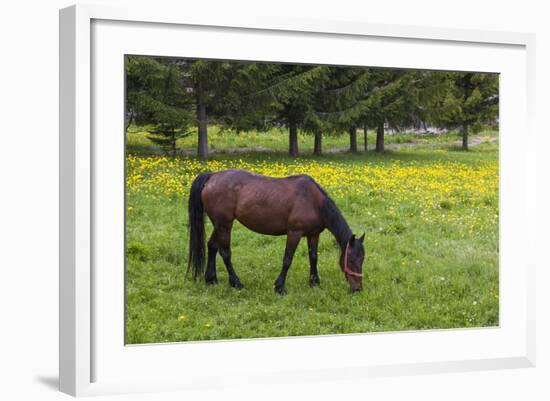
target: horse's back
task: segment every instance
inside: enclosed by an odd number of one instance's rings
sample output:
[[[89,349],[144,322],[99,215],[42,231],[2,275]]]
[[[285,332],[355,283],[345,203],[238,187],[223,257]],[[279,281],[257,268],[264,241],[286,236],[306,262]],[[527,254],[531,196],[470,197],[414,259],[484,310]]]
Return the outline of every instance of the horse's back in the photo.
[[[282,178],[270,177],[257,174],[244,170],[232,169],[218,172],[212,175],[203,190],[202,197],[206,212],[213,222],[218,221],[230,222],[236,219],[252,230],[265,234],[282,235],[293,229],[310,229],[318,224],[320,218],[318,214],[320,203],[324,197],[323,192],[310,176],[300,175]]]

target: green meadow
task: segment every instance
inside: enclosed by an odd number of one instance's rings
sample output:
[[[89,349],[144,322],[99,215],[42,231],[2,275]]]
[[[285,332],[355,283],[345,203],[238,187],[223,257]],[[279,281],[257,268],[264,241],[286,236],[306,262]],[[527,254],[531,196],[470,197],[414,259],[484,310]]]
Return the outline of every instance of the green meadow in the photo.
[[[452,134],[433,136],[407,134],[387,135],[387,142],[412,145],[390,148],[385,154],[333,152],[317,157],[311,155],[312,137],[300,134],[301,157],[296,159],[286,156],[286,137],[279,132],[226,135],[223,131],[211,130],[210,140],[214,149],[242,150],[212,154],[207,164],[185,153],[174,158],[161,155],[147,139],[145,127],[131,127],[127,136],[126,289],[126,343],[131,344],[349,333],[498,326],[499,321],[498,206],[498,139],[493,131],[480,135],[481,141],[468,152],[456,149],[457,136]],[[308,173],[329,192],[354,232],[366,234],[363,292],[351,293],[338,264],[340,251],[329,231],[322,232],[319,248],[320,288],[308,286],[309,264],[305,238],[299,245],[286,281],[287,294],[281,297],[273,291],[273,284],[282,266],[285,237],[264,236],[250,231],[235,221],[232,236],[232,261],[245,288],[237,291],[228,285],[226,269],[219,255],[217,262],[219,284],[212,286],[186,276],[187,256],[187,199],[190,182],[199,171],[216,170],[239,167],[270,175]],[[348,143],[345,136],[324,138],[324,147],[344,150]],[[179,149],[194,149],[195,134],[178,140]],[[369,133],[369,146],[375,142]],[[208,221],[207,237],[212,230]]]

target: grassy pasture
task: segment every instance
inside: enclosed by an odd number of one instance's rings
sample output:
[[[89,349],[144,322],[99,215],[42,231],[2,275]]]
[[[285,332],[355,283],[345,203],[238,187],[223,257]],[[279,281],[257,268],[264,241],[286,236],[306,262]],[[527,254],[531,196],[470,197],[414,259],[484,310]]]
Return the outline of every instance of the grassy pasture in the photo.
[[[320,157],[304,156],[295,160],[280,153],[215,154],[207,164],[193,158],[132,155],[145,147],[143,131],[136,129],[128,134],[127,179],[126,274],[126,343],[141,343],[225,339],[488,326],[498,326],[498,142],[480,144],[468,152],[454,150],[438,137],[421,146],[391,150],[385,154],[328,154]],[[273,290],[273,283],[281,268],[285,238],[258,235],[235,223],[232,240],[233,263],[245,287],[241,292],[228,287],[225,266],[218,255],[218,285],[212,286],[186,279],[187,249],[187,199],[190,182],[199,171],[224,169],[230,167],[241,167],[265,174],[281,176],[300,173],[310,174],[330,193],[355,233],[366,232],[363,292],[351,294],[338,265],[339,250],[329,231],[322,232],[319,250],[320,288],[308,287],[309,264],[305,239],[300,243],[286,281],[287,295],[280,297]],[[209,139],[219,147],[245,147],[264,146],[279,150],[286,150],[286,136],[276,133],[227,138],[225,143],[214,134]],[[346,136],[325,139],[325,147],[347,146]],[[312,138],[302,137],[302,150],[307,150]],[[181,147],[192,147],[191,138],[182,138]],[[208,221],[207,236],[212,231]]]
[[[216,126],[209,126],[208,135],[210,149],[215,151],[234,150],[253,150],[257,147],[261,150],[271,150],[277,152],[288,152],[288,137],[286,129],[272,129],[266,132],[253,131],[244,133],[236,133],[229,130],[224,130]],[[385,135],[385,143],[391,146],[395,144],[407,144],[451,146],[461,139],[460,133],[455,132],[438,134],[408,134],[398,133]],[[131,125],[127,133],[127,152],[133,154],[162,154],[162,150],[157,147],[148,137],[147,127]],[[349,149],[349,137],[345,135],[324,135],[323,140],[323,148],[330,150],[340,149],[342,150]],[[177,140],[178,149],[195,154],[197,146],[197,137],[196,130],[192,130],[188,135]],[[298,135],[299,149],[305,154],[313,152],[313,136],[309,134],[299,131]],[[374,149],[377,134],[369,129],[367,137],[368,149]],[[363,130],[357,130],[358,149],[363,150]],[[483,131],[482,136],[495,136],[495,131]]]

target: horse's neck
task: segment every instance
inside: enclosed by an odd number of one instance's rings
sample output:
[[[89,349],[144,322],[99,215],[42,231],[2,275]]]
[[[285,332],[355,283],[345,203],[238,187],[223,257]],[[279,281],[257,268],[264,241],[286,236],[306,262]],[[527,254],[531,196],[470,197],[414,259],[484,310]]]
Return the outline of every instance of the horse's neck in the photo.
[[[342,251],[346,248],[348,242],[352,234],[351,230],[347,224],[346,225],[345,229],[341,229],[337,231],[333,231],[329,229],[332,233],[337,241]]]
[[[327,199],[324,204],[322,214],[323,214],[326,227],[334,236],[343,251],[344,247],[345,248],[352,234],[351,230],[345,219],[336,206],[331,200]]]

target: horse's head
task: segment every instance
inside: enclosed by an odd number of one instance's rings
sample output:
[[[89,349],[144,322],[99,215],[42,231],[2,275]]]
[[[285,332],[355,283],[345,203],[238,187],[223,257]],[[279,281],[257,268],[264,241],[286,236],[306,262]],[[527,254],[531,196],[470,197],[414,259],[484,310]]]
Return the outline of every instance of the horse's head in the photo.
[[[341,262],[341,267],[349,283],[350,287],[353,292],[362,290],[362,281],[363,277],[362,270],[362,266],[364,259],[365,253],[363,245],[365,234],[358,238],[357,239],[354,233],[349,240],[342,255]]]

